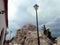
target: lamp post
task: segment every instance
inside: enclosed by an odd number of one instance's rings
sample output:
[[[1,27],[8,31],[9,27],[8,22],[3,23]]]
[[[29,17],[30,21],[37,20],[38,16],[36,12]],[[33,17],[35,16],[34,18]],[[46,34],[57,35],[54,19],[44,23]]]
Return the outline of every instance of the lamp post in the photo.
[[[37,35],[38,39],[37,37],[38,41],[38,45],[40,45],[39,33],[38,24],[38,16],[37,11],[39,6],[36,4],[33,6],[35,8],[36,14],[36,19],[37,31]]]

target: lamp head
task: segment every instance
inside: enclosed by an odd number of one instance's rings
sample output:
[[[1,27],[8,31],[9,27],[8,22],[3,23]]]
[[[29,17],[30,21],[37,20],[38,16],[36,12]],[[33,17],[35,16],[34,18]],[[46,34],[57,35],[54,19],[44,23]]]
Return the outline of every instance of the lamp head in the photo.
[[[32,7],[36,8],[34,9],[37,10],[39,6],[36,4]]]

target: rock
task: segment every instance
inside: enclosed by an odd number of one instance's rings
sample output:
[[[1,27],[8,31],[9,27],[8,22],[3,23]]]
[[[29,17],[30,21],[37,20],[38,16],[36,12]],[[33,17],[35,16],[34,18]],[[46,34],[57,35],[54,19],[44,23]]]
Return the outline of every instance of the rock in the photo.
[[[30,24],[27,24],[23,26],[22,29],[25,30],[36,31],[37,29],[38,28],[34,25]]]
[[[60,37],[57,37],[56,42],[57,40],[57,44],[55,45],[60,45]]]
[[[24,25],[21,29],[18,29],[16,35],[13,40],[11,40],[10,44],[13,45],[15,44],[20,45],[38,45],[37,34],[36,28],[37,30],[36,26],[30,24],[26,24],[28,25]],[[52,41],[43,34],[40,32],[39,31],[40,44],[43,45],[51,45],[52,43]]]

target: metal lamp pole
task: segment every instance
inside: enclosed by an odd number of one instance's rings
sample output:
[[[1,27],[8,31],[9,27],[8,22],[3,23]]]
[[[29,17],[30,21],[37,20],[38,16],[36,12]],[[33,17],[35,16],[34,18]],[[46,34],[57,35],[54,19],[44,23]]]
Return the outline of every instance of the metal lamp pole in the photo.
[[[39,6],[36,4],[34,6],[36,13],[36,19],[37,31],[38,43],[38,45],[40,45],[39,33],[38,24],[38,16],[37,11]]]

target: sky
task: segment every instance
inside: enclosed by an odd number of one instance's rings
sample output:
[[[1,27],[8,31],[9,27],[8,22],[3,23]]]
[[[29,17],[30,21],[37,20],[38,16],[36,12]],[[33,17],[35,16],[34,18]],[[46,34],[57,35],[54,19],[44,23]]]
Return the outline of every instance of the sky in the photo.
[[[46,27],[50,28],[51,33],[52,31],[52,36],[60,36],[60,0],[8,0],[8,14],[9,28],[7,30],[9,33],[7,36],[8,40],[10,36],[10,30],[11,31],[12,31],[11,35],[13,36],[14,34],[15,36],[16,30],[17,29],[21,28],[24,24],[32,24],[36,25],[36,19],[35,21],[36,17],[35,19],[36,14],[35,16],[35,10],[33,6],[36,4],[40,5],[39,6],[38,11],[38,16],[39,30],[41,28],[44,23],[46,26]]]

